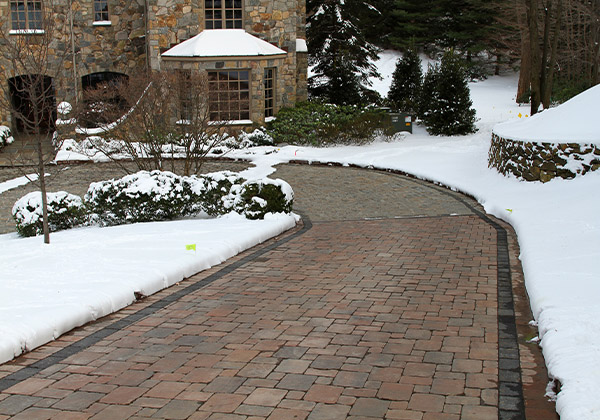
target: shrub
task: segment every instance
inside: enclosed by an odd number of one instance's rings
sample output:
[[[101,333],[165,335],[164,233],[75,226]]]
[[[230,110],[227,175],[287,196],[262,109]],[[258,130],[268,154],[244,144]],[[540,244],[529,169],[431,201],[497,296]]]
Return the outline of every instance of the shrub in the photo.
[[[141,171],[117,180],[112,180],[92,183],[85,196],[85,201],[90,211],[98,217],[100,223],[104,225],[113,225],[130,223],[169,220],[198,211],[192,196],[191,185],[178,176],[170,172],[152,171]]]
[[[430,67],[424,79],[421,96],[420,115],[426,126],[429,133],[435,135],[462,135],[475,132],[475,111],[472,106],[465,68],[460,58],[451,50],[443,56],[440,64]]]
[[[289,213],[292,211],[293,197],[293,192],[289,184],[281,180],[264,179],[256,181],[248,181],[236,188],[232,189],[233,194],[238,196],[234,198],[234,207],[237,212],[244,215],[250,219],[263,219],[266,213]]]
[[[403,112],[413,114],[417,111],[423,76],[422,77],[421,61],[415,49],[413,48],[408,48],[405,54],[397,61],[394,73],[393,72],[392,83],[388,95],[388,101],[392,107]]]
[[[5,146],[12,143],[14,140],[10,128],[6,126],[0,125],[0,150]]]
[[[246,180],[236,173],[229,171],[221,171],[187,178],[185,182],[189,183],[191,189],[193,193],[193,207],[196,212],[202,211],[211,216],[223,215],[231,210],[233,205],[227,197],[234,185],[240,185]]]
[[[373,108],[349,106],[340,106],[315,102],[298,103],[294,108],[285,108],[280,110],[275,121],[269,123],[268,132],[277,143],[285,143],[301,145],[320,146],[331,144],[358,144],[371,141],[380,133],[390,134],[390,127],[383,112]]]
[[[48,203],[48,223],[50,232],[67,229],[86,222],[87,218],[87,214],[86,209],[80,197],[63,191],[47,194]],[[17,201],[13,207],[12,212],[14,220],[15,218],[17,232],[22,236],[26,237],[38,235],[43,233],[43,213],[41,192],[38,191],[29,193]]]

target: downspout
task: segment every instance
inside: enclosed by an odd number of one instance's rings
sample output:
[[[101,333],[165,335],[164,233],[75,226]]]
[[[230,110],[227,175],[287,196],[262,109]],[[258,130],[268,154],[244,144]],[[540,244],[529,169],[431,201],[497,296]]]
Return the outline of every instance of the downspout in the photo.
[[[149,3],[149,0],[144,0],[144,9],[145,7],[144,14],[145,35],[146,51],[146,59],[147,71],[150,72],[151,68],[150,51],[150,40],[148,26]]]
[[[69,0],[70,14],[70,28],[71,42],[72,56],[73,74],[75,94],[75,103],[77,104],[79,99],[78,88],[77,68],[76,65],[75,44],[73,16],[72,0]]]

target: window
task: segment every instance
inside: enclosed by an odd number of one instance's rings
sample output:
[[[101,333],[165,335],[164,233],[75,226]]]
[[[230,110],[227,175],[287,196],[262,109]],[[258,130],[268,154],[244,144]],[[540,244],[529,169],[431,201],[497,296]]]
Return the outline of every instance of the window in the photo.
[[[12,30],[39,30],[43,29],[42,20],[43,22],[42,9],[42,4],[41,0],[20,0],[14,1],[11,1],[11,10]]]
[[[274,116],[275,102],[275,68],[268,68],[264,70],[264,85],[265,105],[265,109],[264,114],[265,118],[272,117]]]
[[[191,76],[191,72],[187,70],[177,70],[177,76],[179,99],[179,116],[180,120],[185,120],[189,121],[193,119],[194,115],[193,100],[193,94],[194,90],[190,88]]]
[[[242,0],[205,0],[205,25],[206,29],[242,29],[243,25],[242,12]]]
[[[250,118],[249,83],[249,71],[245,70],[234,70],[230,71],[208,71],[209,91],[209,99],[210,119],[214,121],[247,120]]]
[[[94,6],[94,22],[104,22],[109,21],[108,4],[108,0],[94,0],[93,4]]]

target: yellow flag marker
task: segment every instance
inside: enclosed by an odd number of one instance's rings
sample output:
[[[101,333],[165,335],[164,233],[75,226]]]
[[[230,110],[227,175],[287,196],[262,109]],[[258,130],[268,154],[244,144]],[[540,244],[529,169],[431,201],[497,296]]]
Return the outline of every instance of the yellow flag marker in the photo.
[[[522,114],[520,112],[518,115],[519,118],[522,118]]]
[[[189,244],[187,245],[186,246],[186,251],[190,251],[191,250],[196,251],[196,244]]]

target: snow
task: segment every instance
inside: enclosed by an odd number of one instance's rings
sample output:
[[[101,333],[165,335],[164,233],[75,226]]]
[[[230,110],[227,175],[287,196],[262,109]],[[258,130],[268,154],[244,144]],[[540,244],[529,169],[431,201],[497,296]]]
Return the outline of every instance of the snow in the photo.
[[[549,109],[517,122],[511,122],[500,124],[494,128],[494,132],[501,137],[522,141],[590,143],[600,143],[600,118],[598,118],[598,107],[600,103],[600,85],[597,85],[555,108]]]
[[[297,39],[296,40],[296,52],[305,53],[307,53],[308,52],[307,43],[305,39],[301,39],[299,38]]]
[[[162,57],[170,58],[181,57],[239,57],[262,56],[274,56],[287,54],[285,51],[267,42],[247,33],[241,29],[221,29],[217,30],[204,30],[199,34],[173,47],[162,54]]]
[[[26,184],[33,181],[37,180],[38,175],[34,173],[35,174],[30,174],[16,178],[6,181],[0,183],[0,194],[11,189],[13,189]]]

